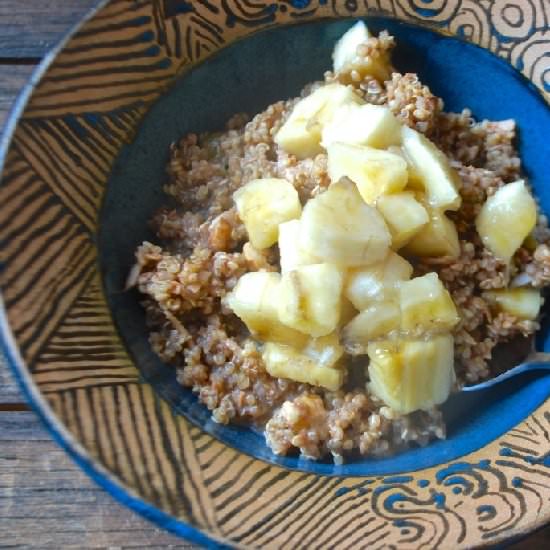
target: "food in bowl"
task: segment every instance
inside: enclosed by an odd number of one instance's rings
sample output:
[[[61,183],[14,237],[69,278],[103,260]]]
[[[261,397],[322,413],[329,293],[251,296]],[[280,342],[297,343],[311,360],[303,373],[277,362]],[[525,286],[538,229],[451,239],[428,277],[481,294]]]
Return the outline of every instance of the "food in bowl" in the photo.
[[[176,368],[179,382],[196,393],[218,423],[240,422],[264,430],[267,445],[277,454],[296,452],[314,460],[331,454],[336,462],[351,454],[381,455],[446,436],[440,406],[456,389],[494,374],[493,350],[537,332],[542,289],[550,283],[550,233],[521,171],[521,163],[514,146],[515,121],[476,122],[468,110],[455,114],[443,112],[443,103],[413,74],[400,74],[391,67],[390,53],[395,41],[385,32],[374,38],[360,21],[335,46],[333,71],[304,89],[300,97],[275,103],[251,119],[240,113],[230,119],[224,132],[187,136],[172,146],[165,191],[174,203],[156,212],[151,221],[161,245],[146,242],[139,246],[128,283],[143,294],[151,345],[162,360]]]

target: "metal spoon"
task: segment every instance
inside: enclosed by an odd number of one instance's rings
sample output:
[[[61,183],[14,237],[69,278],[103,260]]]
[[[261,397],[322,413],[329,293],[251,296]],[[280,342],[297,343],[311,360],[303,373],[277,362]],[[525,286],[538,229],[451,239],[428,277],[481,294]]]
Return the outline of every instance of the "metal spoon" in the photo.
[[[462,392],[473,392],[490,388],[504,381],[522,374],[528,372],[539,370],[550,370],[550,353],[536,352],[532,352],[522,363],[510,369],[495,377],[474,385],[466,386],[462,388]]]

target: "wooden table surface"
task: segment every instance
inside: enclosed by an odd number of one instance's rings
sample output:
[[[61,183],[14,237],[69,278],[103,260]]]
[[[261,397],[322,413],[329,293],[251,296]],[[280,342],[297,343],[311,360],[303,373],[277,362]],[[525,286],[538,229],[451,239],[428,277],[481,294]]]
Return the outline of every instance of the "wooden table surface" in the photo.
[[[34,413],[28,409],[20,392],[7,369],[4,359],[0,355],[0,548],[145,548],[193,548],[191,544],[159,529],[116,502],[82,473],[52,440]],[[14,98],[44,54],[55,44],[71,25],[96,4],[98,0],[0,0],[0,126],[1,128]],[[516,550],[530,548],[550,548],[550,526],[513,546]]]

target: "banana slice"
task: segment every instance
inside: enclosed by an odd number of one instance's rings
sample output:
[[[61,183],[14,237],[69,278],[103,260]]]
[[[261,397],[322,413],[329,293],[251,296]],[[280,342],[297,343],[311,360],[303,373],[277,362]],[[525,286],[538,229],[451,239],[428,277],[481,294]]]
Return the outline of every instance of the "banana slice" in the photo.
[[[335,330],[339,323],[342,299],[343,273],[341,269],[331,264],[324,263],[307,266],[303,266],[282,275],[280,290],[278,297],[278,312],[280,321],[287,326],[298,331],[315,337],[326,336]]]
[[[343,370],[320,365],[315,360],[300,352],[288,346],[272,343],[268,343],[264,346],[262,357],[268,373],[272,376],[278,378],[285,378],[302,383],[306,383],[315,386],[320,386],[332,391],[337,391],[343,384],[345,373]]]
[[[291,183],[283,179],[266,178],[252,181],[236,191],[233,196],[237,211],[247,230],[250,241],[255,248],[260,249],[268,248],[277,242],[279,224],[300,217],[301,211],[301,206],[297,192]]]
[[[309,253],[320,258],[324,261],[345,266],[356,266],[372,264],[381,261],[385,256],[391,243],[391,236],[381,215],[376,209],[364,203],[356,187],[351,181],[343,179],[329,187],[327,191],[308,201],[304,208],[301,220],[300,237],[300,246]]]
[[[441,211],[427,207],[429,218],[428,223],[419,230],[419,232],[412,236],[410,240],[402,250],[408,254],[421,257],[445,257],[456,258],[460,256],[460,244],[458,235],[455,224]]]
[[[392,249],[397,250],[405,245],[429,223],[429,216],[426,210],[416,199],[411,191],[380,196],[377,202],[377,209],[381,212],[392,235]]]
[[[340,343],[338,333],[334,332],[329,335],[317,338],[310,338],[304,348],[301,350],[303,354],[311,359],[316,365],[331,368],[341,368],[340,360],[344,353],[344,349]]]
[[[461,204],[461,198],[458,192],[460,181],[457,173],[450,165],[446,156],[428,139],[424,135],[404,125],[402,131],[402,142],[403,150],[413,166],[414,179],[421,181],[426,193],[429,204],[433,208],[445,210],[457,210]]]
[[[322,263],[320,259],[303,249],[300,245],[300,230],[301,224],[300,220],[292,220],[279,225],[279,239],[278,243],[279,247],[281,272],[286,273],[301,266]]]
[[[338,142],[353,145],[361,145],[381,149],[386,149],[391,146],[397,146],[401,144],[401,124],[388,107],[369,104],[361,105],[352,104],[341,107],[336,113],[332,121],[324,127],[322,134],[322,146],[328,148],[334,143]]]
[[[482,295],[499,309],[520,319],[534,320],[538,317],[541,307],[544,302],[539,290],[527,288],[517,288],[513,289],[508,289],[488,291]]]
[[[351,64],[356,56],[357,47],[367,41],[369,37],[369,32],[367,27],[364,22],[359,21],[346,31],[336,44],[332,54],[333,60],[333,66],[334,72],[338,72],[345,68],[346,66]]]
[[[369,34],[367,28],[363,22],[359,21],[345,33],[337,43],[333,52],[333,64],[334,72],[338,74],[340,79],[347,77],[347,83],[352,81],[351,73],[354,72],[361,78],[370,75],[382,82],[388,80],[391,76],[391,67],[389,54],[385,53],[376,57],[372,56],[362,56],[358,55],[358,47],[369,39]]]
[[[336,182],[345,176],[355,183],[363,200],[370,205],[375,205],[378,198],[384,194],[395,193],[403,190],[407,184],[408,176],[406,161],[399,155],[365,146],[334,142],[327,148],[328,166],[328,171],[331,181]]]
[[[502,187],[486,200],[477,218],[476,223],[477,230],[485,246],[498,258],[506,262],[510,261],[513,255],[536,225],[537,209],[535,202],[522,179]]]
[[[368,347],[368,354],[370,361],[368,369],[370,380],[369,389],[385,403],[399,413],[407,414],[417,410],[426,410],[444,402],[448,397],[455,379],[454,366],[454,341],[450,333],[435,336],[429,340],[395,340],[376,343],[371,343]]]
[[[423,334],[433,332],[443,332],[452,329],[460,320],[454,303],[449,293],[440,280],[437,274],[432,272],[421,277],[417,277],[399,284],[399,289],[401,312],[401,322],[403,331],[413,335]]]
[[[336,83],[320,87],[311,94],[298,102],[287,120],[276,134],[275,141],[284,150],[300,159],[314,157],[318,154],[323,152],[321,145],[321,137],[324,126],[332,121],[335,113],[342,105],[364,103],[361,97],[356,94],[351,87]]]
[[[291,345],[297,348],[303,347],[307,342],[307,336],[285,325],[279,320],[278,311],[278,298],[280,291],[280,284],[281,278],[280,274],[271,272],[250,272],[241,276],[234,289],[225,297],[225,304],[245,323],[251,334],[261,341],[271,341]]]
[[[399,304],[391,301],[382,301],[373,304],[361,312],[348,323],[342,332],[342,342],[347,352],[356,355],[365,353],[370,342],[383,338],[387,338],[390,333],[396,333],[399,331],[401,322],[401,314]]]
[[[413,267],[409,262],[394,252],[390,250],[383,261],[372,265],[349,270],[344,293],[346,297],[350,300],[357,310],[363,310],[378,301],[397,299],[397,284],[402,281],[406,281],[410,279],[413,273]]]

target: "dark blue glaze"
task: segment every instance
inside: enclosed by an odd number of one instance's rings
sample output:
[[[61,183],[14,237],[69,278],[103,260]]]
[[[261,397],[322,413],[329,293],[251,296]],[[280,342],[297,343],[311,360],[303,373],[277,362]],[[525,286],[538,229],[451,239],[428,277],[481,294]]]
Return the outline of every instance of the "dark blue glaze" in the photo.
[[[494,518],[496,514],[496,511],[494,506],[490,505],[481,505],[477,507],[477,513],[480,517],[480,521],[487,521]]]
[[[445,508],[446,499],[446,495],[443,493],[438,492],[434,492],[432,495],[432,499],[436,507],[437,508],[441,509]]]
[[[401,476],[395,476],[386,478],[382,480],[383,483],[390,484],[395,484],[410,483],[413,479],[413,477],[408,475],[403,475]]]
[[[320,77],[330,65],[330,54],[335,41],[349,27],[350,22],[324,22],[291,28],[278,28],[262,33],[228,48],[186,75],[152,108],[142,124],[134,143],[124,148],[114,168],[102,212],[99,241],[104,282],[115,320],[125,343],[144,377],[179,412],[214,436],[240,451],[288,468],[329,475],[383,475],[415,470],[452,461],[492,441],[522,420],[550,395],[550,377],[534,373],[505,383],[481,395],[455,395],[444,408],[448,424],[448,440],[435,442],[424,449],[413,449],[393,457],[380,459],[353,459],[344,465],[335,466],[329,461],[315,463],[294,457],[277,457],[270,452],[260,434],[243,427],[218,425],[211,421],[209,413],[190,392],[177,384],[173,369],[163,365],[152,352],[147,341],[143,314],[137,293],[122,293],[123,283],[132,261],[134,248],[144,239],[155,240],[148,232],[146,222],[152,211],[167,201],[161,191],[169,145],[188,131],[218,130],[233,113],[245,110],[253,114],[276,100],[296,95],[304,84]],[[417,72],[436,94],[444,98],[447,110],[456,112],[468,106],[477,118],[501,119],[514,118],[518,123],[520,152],[529,178],[544,209],[550,212],[550,192],[547,173],[550,145],[547,135],[550,124],[550,110],[533,86],[509,65],[482,49],[428,30],[389,20],[370,18],[367,23],[374,31],[387,28],[397,37],[398,47],[394,62],[401,71]],[[548,327],[546,323],[539,338],[539,349],[548,349]]]

